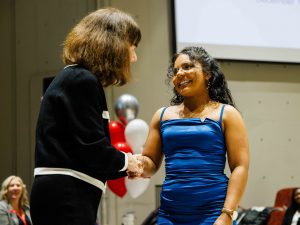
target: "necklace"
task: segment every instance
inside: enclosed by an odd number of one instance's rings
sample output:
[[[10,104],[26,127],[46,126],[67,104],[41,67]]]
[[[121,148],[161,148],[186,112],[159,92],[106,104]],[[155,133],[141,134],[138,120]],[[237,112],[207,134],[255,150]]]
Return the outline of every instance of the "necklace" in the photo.
[[[218,108],[220,102],[210,101],[209,102],[203,105],[201,105],[192,110],[191,110],[187,107],[183,105],[182,109],[179,110],[179,114],[178,112],[180,118],[205,118],[213,113],[216,108]]]

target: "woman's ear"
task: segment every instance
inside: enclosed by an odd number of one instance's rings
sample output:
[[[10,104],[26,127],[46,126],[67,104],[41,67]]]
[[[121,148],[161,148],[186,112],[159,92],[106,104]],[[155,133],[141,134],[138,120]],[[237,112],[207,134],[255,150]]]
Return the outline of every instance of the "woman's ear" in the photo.
[[[211,85],[210,81],[211,75],[205,75],[206,87],[207,90],[209,90]]]
[[[210,80],[211,76],[211,74],[205,74],[205,78],[207,82]]]

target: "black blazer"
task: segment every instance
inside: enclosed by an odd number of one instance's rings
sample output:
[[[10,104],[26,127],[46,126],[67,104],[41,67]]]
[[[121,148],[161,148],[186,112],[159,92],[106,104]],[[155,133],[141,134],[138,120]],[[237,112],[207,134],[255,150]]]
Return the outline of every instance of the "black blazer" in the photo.
[[[103,111],[107,111],[107,107],[105,95],[103,88],[96,76],[84,68],[77,65],[67,67],[58,73],[47,89],[43,97],[37,124],[36,135],[35,167],[44,167],[67,168],[81,172],[100,180],[104,182],[109,179],[125,176],[127,172],[117,172],[124,167],[125,161],[125,156],[111,145],[109,135],[108,120],[102,117]]]

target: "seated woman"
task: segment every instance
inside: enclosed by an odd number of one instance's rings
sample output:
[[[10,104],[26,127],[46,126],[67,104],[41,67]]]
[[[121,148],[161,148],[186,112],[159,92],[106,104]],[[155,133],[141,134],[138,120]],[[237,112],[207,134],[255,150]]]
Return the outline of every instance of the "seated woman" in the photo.
[[[293,193],[292,202],[291,204],[286,211],[282,224],[283,225],[300,225],[300,188],[296,188]]]
[[[4,180],[1,187],[0,198],[0,225],[32,225],[29,209],[29,204],[27,190],[25,185],[20,177],[16,176],[10,176]]]

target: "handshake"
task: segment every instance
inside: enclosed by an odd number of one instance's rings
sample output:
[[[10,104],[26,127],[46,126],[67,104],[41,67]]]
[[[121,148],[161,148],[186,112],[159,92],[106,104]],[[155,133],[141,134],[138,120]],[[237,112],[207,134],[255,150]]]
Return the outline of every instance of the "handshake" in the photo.
[[[145,164],[145,156],[143,156],[140,154],[135,154],[127,153],[128,159],[128,163],[127,174],[129,179],[133,179],[139,177],[143,177],[144,170]]]

